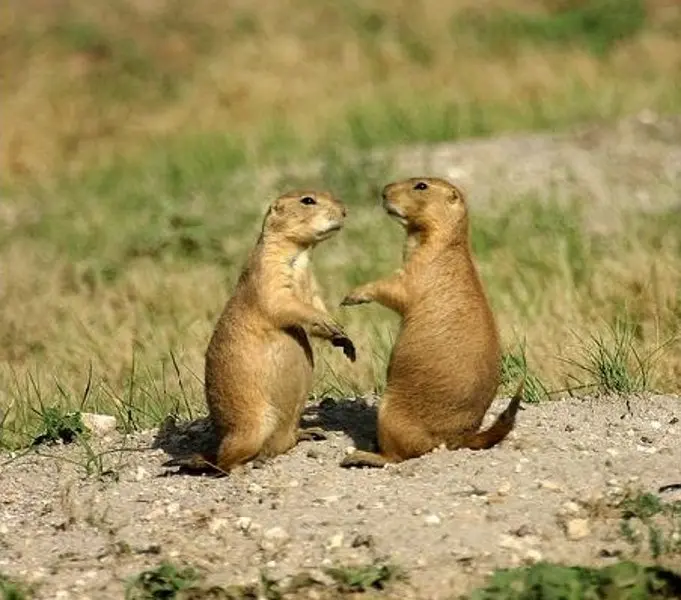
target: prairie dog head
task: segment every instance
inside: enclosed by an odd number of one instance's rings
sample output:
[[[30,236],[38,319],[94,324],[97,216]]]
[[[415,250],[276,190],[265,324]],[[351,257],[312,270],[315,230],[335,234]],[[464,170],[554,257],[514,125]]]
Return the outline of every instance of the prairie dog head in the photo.
[[[456,186],[443,179],[423,177],[425,178],[411,178],[386,185],[382,192],[383,206],[387,213],[398,221],[410,232],[419,232],[430,233],[441,231],[452,233],[465,232],[467,228],[467,208],[464,193]]]
[[[343,227],[347,211],[345,205],[329,192],[321,191],[294,190],[279,196],[270,206],[264,220],[263,227],[264,233],[277,235],[301,246],[308,246],[313,245],[330,237]]]

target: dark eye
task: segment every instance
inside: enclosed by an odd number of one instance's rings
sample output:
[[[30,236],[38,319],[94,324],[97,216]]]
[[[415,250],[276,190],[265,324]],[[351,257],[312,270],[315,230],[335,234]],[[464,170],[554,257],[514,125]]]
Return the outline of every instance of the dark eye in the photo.
[[[415,191],[416,190],[422,191],[427,189],[428,187],[428,185],[424,182],[418,182],[414,187]]]
[[[312,205],[316,204],[316,200],[310,196],[306,196],[302,198],[301,198],[300,202],[305,205]]]

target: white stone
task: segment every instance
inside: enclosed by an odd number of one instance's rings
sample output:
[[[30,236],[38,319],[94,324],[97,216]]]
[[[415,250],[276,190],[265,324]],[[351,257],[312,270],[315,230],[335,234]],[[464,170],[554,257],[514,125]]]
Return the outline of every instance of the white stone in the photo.
[[[590,528],[588,519],[576,518],[578,519],[573,519],[567,522],[566,527],[566,535],[568,539],[574,541],[582,539],[586,537],[590,534]]]
[[[426,516],[425,515],[424,520],[425,524],[431,526],[436,526],[440,524],[441,520],[437,515],[433,514],[430,514]]]
[[[116,429],[116,419],[114,416],[101,414],[89,413],[81,413],[81,418],[84,425],[93,435],[100,436],[104,436],[115,431]]]
[[[208,527],[210,533],[215,534],[224,529],[227,525],[227,520],[223,518],[214,518],[209,522]]]
[[[251,518],[246,516],[241,516],[243,517],[239,517],[236,521],[236,527],[243,531],[246,531],[250,529],[252,524],[252,520]]]
[[[580,505],[573,501],[566,501],[562,506],[564,512],[568,514],[578,514],[581,509]]]
[[[533,549],[528,549],[525,555],[524,559],[526,563],[530,564],[534,564],[539,562],[543,560],[543,555],[539,550],[532,548]]]
[[[497,490],[497,494],[500,496],[506,496],[510,493],[511,489],[511,485],[510,482],[506,481],[501,484]]]
[[[328,549],[337,549],[343,547],[344,537],[344,533],[340,532],[330,537],[326,545]]]
[[[267,540],[281,542],[286,541],[289,537],[288,533],[281,527],[278,526],[268,529],[263,532],[263,538]]]

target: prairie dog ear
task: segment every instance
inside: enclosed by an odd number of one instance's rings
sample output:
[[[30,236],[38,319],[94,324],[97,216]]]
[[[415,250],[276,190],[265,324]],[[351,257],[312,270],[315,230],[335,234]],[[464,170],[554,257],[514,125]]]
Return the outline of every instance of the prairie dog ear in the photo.
[[[465,197],[465,194],[461,188],[457,186],[452,184],[450,188],[450,192],[447,198],[448,202],[452,204],[457,204],[463,202]]]

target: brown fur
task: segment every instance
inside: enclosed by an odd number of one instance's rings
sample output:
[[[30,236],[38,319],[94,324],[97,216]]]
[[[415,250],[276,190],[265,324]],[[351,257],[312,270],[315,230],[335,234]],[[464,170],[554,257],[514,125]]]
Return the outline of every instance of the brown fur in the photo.
[[[376,301],[397,312],[402,318],[401,328],[392,351],[387,372],[387,385],[378,410],[378,453],[357,451],[343,461],[342,466],[379,466],[420,456],[443,444],[449,449],[464,448],[480,449],[488,448],[501,441],[513,428],[522,393],[522,384],[506,410],[488,430],[478,430],[499,386],[501,353],[497,327],[471,254],[467,204],[462,192],[445,180],[433,178],[414,178],[385,186],[383,192],[383,204],[386,211],[402,223],[407,233],[404,267],[391,276],[359,286],[342,301],[343,306]]]
[[[341,348],[351,360],[355,360],[354,346],[341,327],[328,313],[309,265],[309,253],[318,243],[332,235],[343,226],[346,210],[343,204],[328,193],[295,190],[275,200],[265,216],[261,234],[243,269],[234,291],[218,321],[206,352],[205,369],[205,393],[210,416],[220,440],[219,447],[215,456],[193,456],[188,460],[172,461],[166,464],[201,470],[208,462],[224,472],[255,458],[263,459],[286,452],[301,439],[308,439],[319,432],[298,430],[300,416],[313,384],[313,353],[307,334],[328,340]]]

